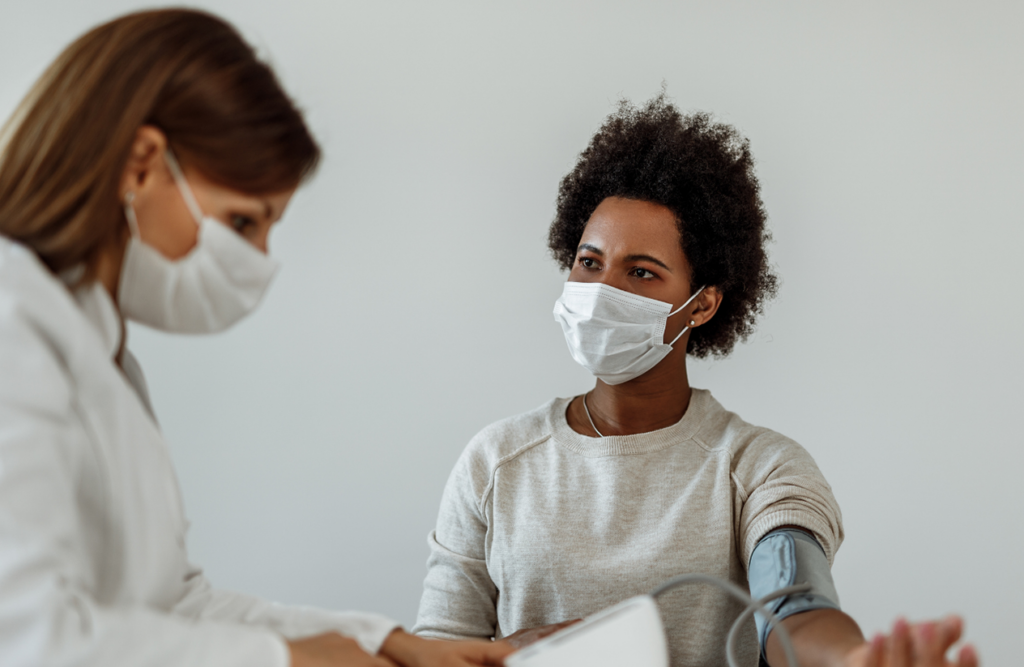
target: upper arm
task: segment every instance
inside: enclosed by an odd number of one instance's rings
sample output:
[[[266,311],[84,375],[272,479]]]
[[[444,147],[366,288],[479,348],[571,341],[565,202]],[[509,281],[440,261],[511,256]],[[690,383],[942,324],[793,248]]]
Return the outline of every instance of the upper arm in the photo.
[[[799,527],[811,533],[823,548],[830,563],[843,539],[841,512],[830,487],[811,456],[795,442],[769,432],[752,440],[737,452],[734,458],[734,477],[737,483],[742,485],[744,494],[738,509],[738,547],[744,563],[748,563],[754,548],[760,539],[773,530],[785,526]]]
[[[0,541],[0,548],[6,552],[0,563],[8,564],[23,561],[30,551],[49,545],[43,552],[53,554],[66,552],[78,538],[76,526],[76,480],[80,454],[74,445],[77,435],[74,425],[70,382],[59,357],[27,319],[10,312],[0,312],[0,461],[0,525],[5,538]],[[4,571],[0,571],[0,587],[5,583]]]
[[[6,666],[49,664],[119,667],[177,666],[204,664],[280,667],[288,661],[284,645],[270,633],[228,624],[194,624],[144,604],[113,604],[96,598],[103,585],[97,544],[109,546],[106,478],[75,399],[76,388],[62,351],[74,344],[74,334],[60,318],[61,313],[44,302],[31,316],[19,302],[0,290],[0,548],[0,661]],[[49,334],[57,331],[66,335],[60,344]]]
[[[58,634],[77,623],[87,623],[80,609],[65,605],[67,588],[92,584],[90,570],[83,564],[85,532],[78,517],[80,500],[78,480],[81,454],[77,442],[81,435],[74,425],[70,381],[59,355],[30,319],[7,301],[0,299],[0,535],[0,643],[5,650],[27,648],[41,633]],[[67,614],[50,613],[63,608]]]

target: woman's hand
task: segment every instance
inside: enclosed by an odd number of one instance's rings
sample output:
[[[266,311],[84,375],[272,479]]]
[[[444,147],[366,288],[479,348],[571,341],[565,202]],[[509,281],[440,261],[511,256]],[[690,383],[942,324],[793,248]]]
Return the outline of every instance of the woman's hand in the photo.
[[[514,652],[514,648],[502,642],[480,640],[470,641],[454,641],[434,640],[417,637],[398,628],[390,634],[381,647],[380,654],[401,667],[499,667],[506,656]]]
[[[517,650],[525,647],[558,631],[581,621],[583,619],[575,619],[553,624],[527,629],[520,630],[502,639],[499,643],[504,643]]]
[[[978,667],[978,659],[974,646],[967,644],[959,650],[955,661],[948,661],[945,654],[961,638],[963,623],[959,617],[951,616],[940,621],[919,623],[912,626],[902,619],[897,620],[890,635],[878,634],[871,640],[853,650],[847,657],[845,667]]]
[[[291,667],[396,667],[395,663],[386,658],[372,656],[362,650],[355,640],[335,633],[324,634],[287,642],[291,657]]]

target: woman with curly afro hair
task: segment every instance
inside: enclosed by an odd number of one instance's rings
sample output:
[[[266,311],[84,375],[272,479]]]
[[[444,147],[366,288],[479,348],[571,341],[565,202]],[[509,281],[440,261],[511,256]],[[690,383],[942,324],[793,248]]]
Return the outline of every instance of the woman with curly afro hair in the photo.
[[[841,514],[831,489],[806,449],[780,434],[748,423],[722,407],[708,391],[689,387],[686,357],[724,356],[749,335],[778,283],[764,250],[770,237],[748,142],[736,130],[702,113],[683,115],[661,95],[638,109],[625,101],[606,121],[561,184],[548,243],[555,259],[570,274],[554,310],[573,357],[596,376],[595,388],[580,397],[554,399],[536,410],[489,425],[471,441],[453,470],[443,496],[415,632],[435,638],[495,638],[519,647],[685,572],[711,574],[746,588],[757,599],[787,584],[785,572],[815,584],[810,591],[771,603],[803,665],[972,667],[978,663],[973,648],[965,647],[953,664],[942,657],[960,635],[961,621],[954,617],[913,628],[899,620],[890,634],[866,642],[856,623],[840,610],[829,567],[843,538]],[[717,589],[689,587],[659,598],[673,667],[724,665],[726,633],[745,608]],[[779,634],[760,617],[746,626],[738,653],[742,664],[785,665]]]

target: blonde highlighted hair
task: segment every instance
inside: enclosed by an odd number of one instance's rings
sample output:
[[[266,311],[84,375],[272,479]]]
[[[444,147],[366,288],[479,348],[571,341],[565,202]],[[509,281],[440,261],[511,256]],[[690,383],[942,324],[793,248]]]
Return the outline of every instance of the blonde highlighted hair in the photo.
[[[149,124],[161,130],[178,157],[216,183],[251,194],[280,192],[296,187],[314,171],[321,153],[293,102],[285,94],[271,69],[257,58],[253,50],[230,24],[207,13],[179,8],[133,13],[96,27],[68,46],[36,83],[0,132],[0,234],[30,247],[55,274],[81,264],[90,278],[102,249],[127,233],[118,189],[138,128]]]

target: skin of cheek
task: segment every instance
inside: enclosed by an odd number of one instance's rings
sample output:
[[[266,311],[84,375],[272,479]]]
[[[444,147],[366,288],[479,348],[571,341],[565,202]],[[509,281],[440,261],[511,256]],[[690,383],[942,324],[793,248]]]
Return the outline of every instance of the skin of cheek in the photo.
[[[198,239],[198,226],[175,183],[169,174],[154,174],[155,183],[138,194],[133,204],[138,222],[141,239],[144,243],[161,253],[167,259],[174,260],[183,257],[195,246]]]
[[[162,179],[147,191],[145,197],[137,197],[135,206],[143,241],[171,260],[180,259],[194,248],[198,240],[198,226],[177,185],[168,174],[166,180]],[[193,172],[185,176],[203,213],[223,224],[234,215],[244,215],[253,221],[251,228],[242,233],[244,239],[266,254],[268,250],[268,239],[270,231],[294,194],[294,189],[258,198],[211,183]],[[268,218],[265,212],[269,203],[274,218]]]
[[[270,232],[283,214],[297,188],[256,196],[232,190],[208,181],[196,172],[186,174],[194,194],[202,210],[209,216],[226,225],[262,252],[268,253]],[[248,218],[251,222],[240,231],[228,222],[237,214]]]

